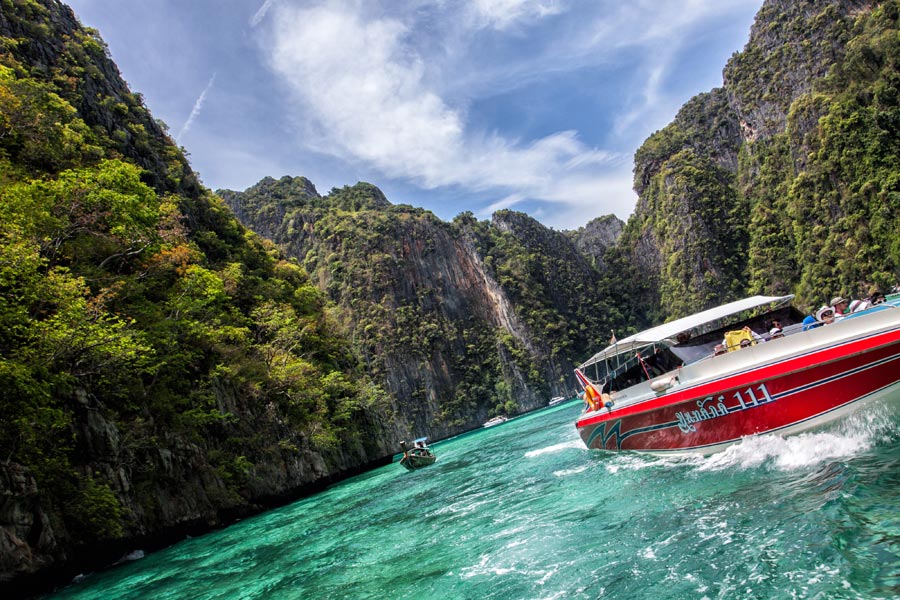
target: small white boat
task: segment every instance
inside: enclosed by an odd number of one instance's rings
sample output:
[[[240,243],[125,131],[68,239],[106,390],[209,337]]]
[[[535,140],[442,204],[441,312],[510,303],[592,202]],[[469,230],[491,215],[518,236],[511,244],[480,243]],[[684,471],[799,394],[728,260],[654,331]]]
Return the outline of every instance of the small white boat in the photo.
[[[485,428],[494,426],[505,422],[509,419],[504,416],[497,416],[485,422],[483,425]]]
[[[548,406],[554,406],[559,404],[565,401],[565,397],[561,396],[557,396],[555,397],[554,397],[549,401]]]

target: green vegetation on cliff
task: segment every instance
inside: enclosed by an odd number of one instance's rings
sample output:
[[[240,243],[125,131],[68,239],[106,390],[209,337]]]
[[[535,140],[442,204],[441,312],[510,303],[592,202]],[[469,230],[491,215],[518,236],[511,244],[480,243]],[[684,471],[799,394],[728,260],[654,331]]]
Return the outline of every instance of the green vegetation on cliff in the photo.
[[[277,181],[268,177],[244,192],[221,190],[220,194],[245,224],[272,237],[290,256],[299,258],[316,283],[340,309],[338,314],[370,372],[392,393],[402,417],[416,430],[448,435],[479,424],[486,416],[498,413],[517,413],[544,404],[549,396],[569,391],[571,366],[594,349],[596,332],[624,327],[629,309],[616,309],[607,289],[598,283],[599,274],[566,235],[551,231],[525,215],[501,210],[491,223],[479,222],[468,212],[448,224],[423,209],[391,205],[376,187],[363,183],[330,191],[324,198],[303,178],[285,177]]]
[[[871,11],[864,11],[839,21],[848,24],[843,56],[810,91],[796,98],[789,107],[784,131],[749,145],[739,175],[745,181],[744,194],[754,205],[751,213],[750,282],[762,286],[774,270],[775,285],[783,286],[795,265],[791,290],[811,305],[822,303],[833,293],[864,296],[872,285],[888,289],[900,278],[900,251],[896,234],[900,221],[900,77],[900,32],[897,2],[887,2]]]
[[[673,123],[649,138],[636,154],[635,187],[641,195],[634,217],[628,223],[622,241],[644,278],[654,283],[643,289],[651,320],[674,317],[750,293],[795,293],[801,306],[813,308],[836,294],[864,297],[873,286],[888,289],[900,281],[898,174],[900,159],[900,80],[897,75],[900,53],[899,2],[821,2],[770,0],[761,9],[746,49],[732,58],[725,71],[725,87],[696,97],[683,108]]]
[[[3,524],[5,533],[32,543],[19,551],[58,556],[67,547],[157,531],[191,518],[216,523],[218,511],[242,512],[263,498],[287,494],[339,470],[355,468],[386,453],[379,441],[381,426],[370,410],[384,394],[365,377],[322,296],[299,264],[283,259],[272,245],[244,229],[220,199],[198,186],[183,155],[120,80],[97,35],[77,26],[68,10],[55,2],[3,2],[0,14],[0,417],[4,493],[22,504],[23,522]],[[26,519],[46,521],[42,538],[28,532]],[[36,565],[4,555],[3,564],[29,571]]]

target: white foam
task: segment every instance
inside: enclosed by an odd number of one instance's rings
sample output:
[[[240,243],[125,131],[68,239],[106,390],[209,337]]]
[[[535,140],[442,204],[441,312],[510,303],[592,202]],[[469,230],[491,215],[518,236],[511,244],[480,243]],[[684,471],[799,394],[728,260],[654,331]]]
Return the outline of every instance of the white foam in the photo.
[[[620,453],[615,455],[614,459],[603,465],[610,474],[615,474],[621,470],[626,471],[637,471],[642,469],[659,467],[661,463],[671,462],[674,458],[626,453]]]
[[[590,465],[585,464],[578,467],[569,469],[565,469],[553,472],[553,475],[557,477],[566,477],[580,473],[588,469]]]
[[[666,456],[639,455],[621,452],[603,466],[611,475],[621,471],[636,471],[648,468],[684,465],[696,467],[700,471],[718,471],[737,468],[750,469],[769,464],[778,469],[788,471],[858,455],[879,444],[890,443],[900,437],[900,411],[884,405],[867,407],[849,415],[823,430],[785,437],[775,434],[749,436],[721,452],[706,456],[689,454]]]
[[[700,471],[715,471],[738,467],[742,469],[754,468],[767,463],[781,470],[793,470],[861,454],[876,444],[894,438],[900,429],[891,411],[872,409],[854,413],[826,430],[783,437],[776,435],[750,436],[720,453],[692,460]]]
[[[578,440],[572,440],[566,442],[560,443],[546,447],[526,452],[524,456],[527,458],[533,458],[545,454],[558,452],[572,448],[583,448],[583,444]]]

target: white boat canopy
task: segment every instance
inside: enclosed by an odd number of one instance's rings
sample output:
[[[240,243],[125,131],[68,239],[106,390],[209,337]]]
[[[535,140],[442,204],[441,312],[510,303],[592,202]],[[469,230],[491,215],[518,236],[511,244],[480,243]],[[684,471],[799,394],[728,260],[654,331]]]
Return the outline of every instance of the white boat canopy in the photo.
[[[675,338],[679,333],[690,331],[703,325],[712,322],[749,310],[768,305],[775,305],[779,307],[788,303],[793,299],[793,295],[786,296],[756,296],[736,301],[685,317],[651,328],[617,341],[604,349],[578,367],[582,370],[596,363],[601,362],[620,354],[633,351],[664,340]]]

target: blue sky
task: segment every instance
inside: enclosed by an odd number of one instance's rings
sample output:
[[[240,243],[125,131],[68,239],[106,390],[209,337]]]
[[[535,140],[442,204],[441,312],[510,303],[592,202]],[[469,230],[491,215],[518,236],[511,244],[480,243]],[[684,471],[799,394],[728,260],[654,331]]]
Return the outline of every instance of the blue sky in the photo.
[[[365,180],[380,187],[392,203],[425,207],[446,221],[466,210],[483,220],[500,207],[523,211],[555,229],[573,229],[610,212],[625,220],[633,210],[632,172],[634,152],[650,134],[669,123],[685,100],[721,85],[726,59],[744,47],[760,0],[69,0],[81,23],[99,30],[130,89],[141,93],[155,118],[163,120],[208,188],[244,190],[266,176],[306,176],[321,192]]]

